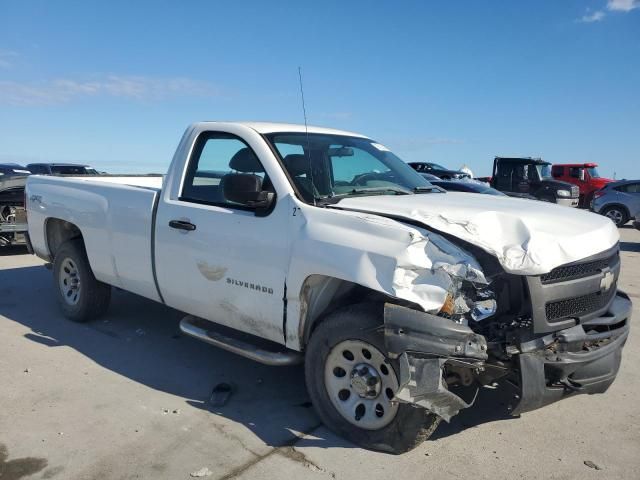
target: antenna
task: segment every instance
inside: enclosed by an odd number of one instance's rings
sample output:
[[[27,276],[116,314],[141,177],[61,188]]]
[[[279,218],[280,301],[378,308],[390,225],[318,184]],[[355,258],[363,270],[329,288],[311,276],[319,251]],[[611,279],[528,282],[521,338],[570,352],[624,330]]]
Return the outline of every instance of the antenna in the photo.
[[[313,167],[311,162],[310,153],[310,143],[309,139],[307,119],[303,86],[301,68],[302,67],[298,66],[299,86],[300,86],[301,98],[303,113],[305,129],[306,141],[307,145],[306,154],[309,165],[309,173],[311,184],[312,189],[313,201],[314,207],[316,204],[315,187],[313,177]]]

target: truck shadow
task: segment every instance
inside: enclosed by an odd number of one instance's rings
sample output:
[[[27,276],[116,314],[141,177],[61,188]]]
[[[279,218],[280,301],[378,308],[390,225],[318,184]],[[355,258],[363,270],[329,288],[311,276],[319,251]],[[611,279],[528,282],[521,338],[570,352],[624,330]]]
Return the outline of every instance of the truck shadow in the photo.
[[[114,289],[111,308],[105,317],[89,324],[73,323],[64,318],[58,311],[53,292],[51,273],[41,266],[0,270],[0,315],[31,329],[24,337],[47,348],[71,347],[103,367],[148,387],[180,397],[191,407],[207,411],[243,425],[267,445],[274,447],[287,446],[296,441],[298,432],[312,432],[313,438],[307,437],[300,444],[327,448],[338,447],[349,448],[354,446],[323,429],[306,395],[303,367],[267,367],[182,335],[177,325],[182,313],[143,298]],[[482,389],[473,408],[462,412],[448,424],[443,423],[432,438],[436,440],[456,434],[466,428],[510,418],[506,409],[510,394],[502,391]],[[225,406],[214,409],[209,401],[213,387],[222,381],[234,385],[234,392]],[[501,402],[504,408],[497,408]]]
[[[23,255],[28,253],[26,246],[22,245],[14,245],[10,246],[4,246],[0,247],[0,257],[4,256],[8,256]]]

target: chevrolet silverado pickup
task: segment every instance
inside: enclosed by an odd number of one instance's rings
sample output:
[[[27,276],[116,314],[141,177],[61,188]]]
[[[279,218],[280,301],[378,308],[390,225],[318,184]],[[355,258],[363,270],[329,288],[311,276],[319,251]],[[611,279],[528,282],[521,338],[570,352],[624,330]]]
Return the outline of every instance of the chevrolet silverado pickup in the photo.
[[[443,418],[447,422],[463,408],[471,408],[479,387],[507,381],[519,391],[513,414],[530,411],[571,395],[604,393],[617,375],[630,326],[631,302],[617,287],[620,269],[618,229],[608,219],[583,211],[507,197],[441,191],[381,144],[356,133],[290,124],[202,122],[190,126],[181,139],[166,176],[30,177],[26,187],[29,240],[35,254],[53,264],[53,284],[61,310],[69,319],[83,323],[106,312],[114,286],[186,312],[179,328],[186,334],[269,365],[304,364],[307,389],[318,415],[329,428],[362,447],[395,453],[407,451],[428,437]]]

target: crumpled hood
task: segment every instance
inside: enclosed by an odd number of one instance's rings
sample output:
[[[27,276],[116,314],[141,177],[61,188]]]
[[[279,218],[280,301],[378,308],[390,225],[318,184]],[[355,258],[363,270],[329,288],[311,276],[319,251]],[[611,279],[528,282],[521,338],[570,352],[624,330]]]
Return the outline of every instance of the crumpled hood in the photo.
[[[608,218],[585,211],[543,202],[491,195],[449,192],[445,194],[437,193],[414,195],[386,195],[345,198],[335,205],[339,208],[365,212],[415,221],[434,229],[454,236],[477,246],[496,257],[506,272],[523,275],[537,275],[547,273],[557,266],[580,260],[613,247],[620,240],[617,228]]]

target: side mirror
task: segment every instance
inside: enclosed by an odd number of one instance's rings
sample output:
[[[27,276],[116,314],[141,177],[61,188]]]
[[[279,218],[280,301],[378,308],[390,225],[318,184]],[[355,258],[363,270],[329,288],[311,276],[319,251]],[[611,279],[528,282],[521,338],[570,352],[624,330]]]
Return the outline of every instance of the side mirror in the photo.
[[[584,169],[580,169],[579,172],[579,177],[580,181],[585,181],[585,171]]]
[[[262,179],[256,175],[243,173],[227,174],[221,179],[221,185],[223,190],[224,198],[229,201],[250,207],[255,209],[257,216],[262,216],[267,214],[273,204],[275,197],[274,193],[262,190]]]

